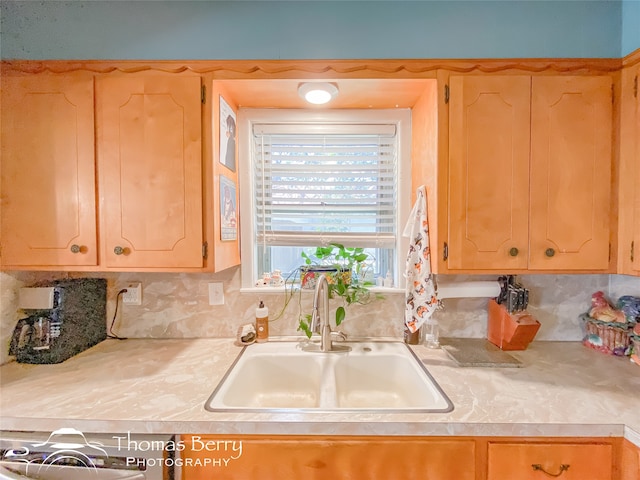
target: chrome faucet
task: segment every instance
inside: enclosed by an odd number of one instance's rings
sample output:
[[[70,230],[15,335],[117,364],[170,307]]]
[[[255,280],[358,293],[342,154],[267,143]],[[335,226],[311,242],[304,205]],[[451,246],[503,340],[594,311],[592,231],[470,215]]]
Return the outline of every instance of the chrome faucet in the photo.
[[[332,333],[339,335],[342,339],[346,339],[346,336],[340,332],[332,332],[329,317],[329,295],[330,289],[327,277],[322,273],[317,280],[314,295],[313,306],[310,329],[314,333],[319,333],[321,337],[319,348],[316,344],[303,347],[304,351],[327,352],[347,352],[351,350],[351,347],[346,345],[333,345],[332,338]],[[319,310],[320,298],[322,294],[322,316],[320,316]]]
[[[312,315],[310,328],[312,332],[321,334],[320,350],[323,352],[331,351],[332,347],[331,328],[329,318],[329,286],[328,281],[325,275],[321,274],[317,279],[314,295]],[[325,292],[322,298],[322,316],[319,321],[319,307],[321,292]]]

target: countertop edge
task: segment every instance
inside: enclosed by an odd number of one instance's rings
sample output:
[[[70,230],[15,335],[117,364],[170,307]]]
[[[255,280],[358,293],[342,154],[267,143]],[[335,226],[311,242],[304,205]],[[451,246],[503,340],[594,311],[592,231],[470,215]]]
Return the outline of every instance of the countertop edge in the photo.
[[[87,433],[177,434],[260,435],[332,435],[336,436],[377,435],[385,436],[486,437],[622,437],[640,448],[640,433],[623,424],[514,423],[412,422],[391,421],[373,422],[300,421],[293,419],[278,422],[270,421],[228,421],[116,420],[1,417],[0,422],[0,431],[53,431],[57,429],[71,427]],[[30,426],[25,429],[25,422]]]
[[[640,432],[636,431],[633,429],[625,425],[624,428],[624,433],[623,437],[629,441],[633,444],[640,448]]]

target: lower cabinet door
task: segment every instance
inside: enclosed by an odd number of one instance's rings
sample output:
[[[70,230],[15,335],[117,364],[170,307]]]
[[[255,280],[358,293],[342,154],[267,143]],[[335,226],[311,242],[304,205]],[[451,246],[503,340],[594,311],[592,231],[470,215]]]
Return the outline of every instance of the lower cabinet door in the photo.
[[[206,479],[229,480],[386,480],[394,479],[411,480],[475,480],[475,442],[471,440],[446,440],[415,437],[329,437],[325,436],[241,437],[235,438],[205,435],[185,435],[180,439],[186,448],[182,452],[182,480],[202,480]]]
[[[640,447],[635,446],[630,441],[626,440],[623,443],[621,458],[621,471],[620,480],[640,480]]]
[[[488,443],[488,471],[487,480],[540,480],[554,478],[565,480],[612,480],[613,446],[606,444],[577,444],[563,443],[553,444],[515,443]]]

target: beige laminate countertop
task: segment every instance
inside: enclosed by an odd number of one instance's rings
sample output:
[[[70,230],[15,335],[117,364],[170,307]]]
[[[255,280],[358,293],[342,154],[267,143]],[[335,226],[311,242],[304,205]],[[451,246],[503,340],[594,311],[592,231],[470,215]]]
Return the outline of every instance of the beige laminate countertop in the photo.
[[[214,413],[204,410],[204,404],[241,349],[230,339],[135,339],[126,341],[108,340],[58,365],[29,365],[10,363],[0,367],[0,430],[50,431],[66,427],[88,432],[260,434],[404,435],[447,436],[623,436],[640,447],[640,368],[625,358],[610,357],[584,347],[578,342],[533,342],[526,351],[511,353],[525,364],[522,368],[457,367],[444,351],[417,346],[413,349],[455,405],[453,412],[428,414],[278,413]]]

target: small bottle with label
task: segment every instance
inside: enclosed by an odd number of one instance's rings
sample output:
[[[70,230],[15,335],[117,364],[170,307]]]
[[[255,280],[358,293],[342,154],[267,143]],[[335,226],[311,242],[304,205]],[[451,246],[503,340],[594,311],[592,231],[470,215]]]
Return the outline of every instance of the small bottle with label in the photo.
[[[256,316],[256,342],[260,343],[268,341],[269,332],[268,331],[268,309],[261,300],[255,314]]]

